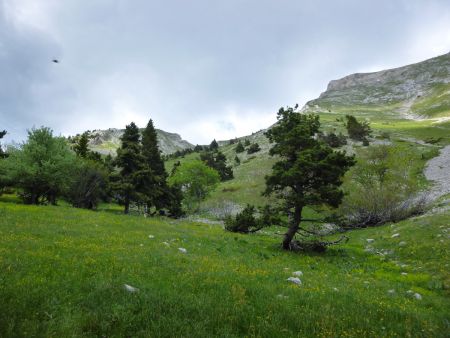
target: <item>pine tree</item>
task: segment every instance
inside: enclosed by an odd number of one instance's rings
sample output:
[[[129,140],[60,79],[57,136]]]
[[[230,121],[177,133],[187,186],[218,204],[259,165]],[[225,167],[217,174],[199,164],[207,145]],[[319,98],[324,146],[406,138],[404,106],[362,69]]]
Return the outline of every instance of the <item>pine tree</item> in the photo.
[[[244,151],[245,150],[244,146],[240,140],[237,145],[235,151],[237,152],[235,153],[240,153]]]
[[[170,214],[176,217],[179,213],[176,211],[177,197],[177,193],[172,191],[167,184],[167,179],[168,175],[165,169],[164,162],[161,156],[158,144],[157,134],[152,120],[150,120],[143,132],[142,143],[142,152],[149,174],[152,178],[148,177],[145,184],[145,193],[147,197],[147,208],[149,209],[154,206],[157,209],[168,208],[169,212],[173,210],[175,211]],[[181,200],[177,202],[180,204]]]
[[[140,192],[140,188],[147,174],[144,159],[141,153],[140,133],[138,128],[133,122],[129,125],[127,125],[124,133],[121,138],[122,145],[117,151],[117,157],[115,162],[119,169],[119,175],[112,177],[113,187],[117,194],[116,196],[120,203],[124,205],[124,212],[126,215],[129,211],[130,203],[133,202],[142,203],[144,199],[144,195]]]
[[[275,194],[284,202],[283,207],[290,219],[290,223],[282,244],[284,249],[291,249],[293,238],[299,230],[303,218],[301,213],[306,205],[327,205],[333,207],[338,207],[344,194],[339,188],[342,183],[342,178],[346,171],[355,163],[353,157],[346,156],[344,152],[335,151],[329,146],[314,138],[320,128],[319,116],[314,114],[301,114],[292,108],[281,108],[278,113],[278,123],[266,132],[265,134],[274,145],[270,150],[270,155],[280,157],[272,169],[272,173],[266,177],[266,186],[265,195]]]
[[[88,148],[89,138],[88,132],[84,132],[80,137],[73,148],[75,152],[78,156],[82,158],[86,158],[88,154],[89,150]]]
[[[219,146],[216,140],[214,139],[211,143],[209,147],[209,150],[214,151],[218,150]]]
[[[204,152],[200,154],[200,158],[205,164],[214,169],[218,172],[222,181],[230,180],[234,177],[232,167],[225,164],[227,160],[225,155],[221,152],[217,150],[216,152],[208,151]]]

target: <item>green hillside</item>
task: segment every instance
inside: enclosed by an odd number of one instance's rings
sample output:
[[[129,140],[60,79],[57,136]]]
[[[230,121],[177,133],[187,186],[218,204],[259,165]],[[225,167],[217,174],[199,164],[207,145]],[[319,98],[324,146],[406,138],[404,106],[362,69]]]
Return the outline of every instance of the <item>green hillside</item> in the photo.
[[[249,236],[226,233],[221,227],[203,224],[119,215],[114,209],[92,212],[66,207],[41,207],[17,205],[5,196],[0,205],[0,297],[3,301],[0,316],[0,336],[7,337],[99,337],[172,337],[176,336],[217,337],[257,336],[264,337],[318,337],[341,336],[362,337],[401,336],[444,337],[448,331],[448,314],[450,309],[448,263],[449,247],[448,227],[450,215],[431,215],[377,228],[353,231],[347,244],[320,255],[300,255],[279,251],[279,237],[271,231]],[[287,281],[294,271],[302,271],[301,286]],[[137,288],[138,292],[128,292],[124,284]],[[183,253],[177,248],[185,248],[188,253]]]
[[[367,118],[373,131],[371,145],[382,143],[409,147],[417,156],[417,164],[421,171],[426,163],[422,155],[431,152],[437,154],[436,150],[450,143],[450,53],[412,65],[374,73],[350,75],[340,80],[331,81],[326,91],[318,98],[307,103],[301,110],[305,113],[316,113],[320,115],[322,129],[325,133],[333,131],[346,133],[341,120],[345,115],[350,114],[362,120]],[[210,216],[217,216],[248,203],[260,205],[270,201],[260,195],[264,188],[264,176],[268,174],[275,160],[268,155],[270,146],[262,130],[240,140],[248,139],[261,145],[262,151],[251,155],[235,153],[236,144],[230,145],[228,141],[221,142],[221,151],[227,156],[229,163],[233,165],[236,154],[241,160],[241,164],[233,167],[235,179],[221,183],[219,187],[202,205],[201,211]],[[357,154],[363,145],[351,142],[342,149]],[[174,160],[167,164],[168,170],[173,166]],[[198,156],[190,154],[188,158]]]

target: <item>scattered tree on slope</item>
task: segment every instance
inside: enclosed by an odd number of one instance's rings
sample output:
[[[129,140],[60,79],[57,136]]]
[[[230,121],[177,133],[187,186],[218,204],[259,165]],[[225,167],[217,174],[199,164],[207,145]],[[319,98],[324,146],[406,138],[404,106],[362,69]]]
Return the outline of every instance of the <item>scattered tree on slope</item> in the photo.
[[[327,145],[315,139],[314,136],[318,133],[320,125],[319,116],[314,114],[303,115],[291,107],[280,109],[277,117],[278,123],[265,134],[274,145],[270,150],[270,155],[282,158],[274,164],[271,174],[266,177],[266,195],[276,194],[283,202],[283,208],[289,216],[289,226],[282,243],[283,248],[289,250],[295,248],[293,241],[295,235],[298,231],[302,220],[302,212],[305,206],[312,205],[327,205],[333,207],[338,207],[344,194],[340,189],[343,175],[354,163],[354,159],[343,152],[335,151]]]

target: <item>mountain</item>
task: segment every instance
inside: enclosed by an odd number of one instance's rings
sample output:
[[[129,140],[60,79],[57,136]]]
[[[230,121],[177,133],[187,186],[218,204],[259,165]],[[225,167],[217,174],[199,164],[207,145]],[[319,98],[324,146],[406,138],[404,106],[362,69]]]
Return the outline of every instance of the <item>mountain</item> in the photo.
[[[90,131],[89,133],[91,137],[89,145],[89,148],[102,154],[110,154],[115,155],[115,151],[120,145],[120,139],[125,129],[119,129],[111,128],[106,130],[98,130]],[[176,152],[177,150],[181,150],[189,148],[193,148],[193,145],[187,141],[182,139],[180,135],[175,133],[171,133],[158,129],[156,129],[158,140],[159,148],[163,154],[170,154]]]
[[[353,114],[358,120],[367,119],[373,131],[370,144],[391,144],[395,145],[407,143],[411,147],[411,151],[422,152],[423,158],[427,158],[429,152],[435,151],[436,156],[438,147],[450,145],[450,53],[418,63],[398,68],[373,73],[355,74],[330,82],[326,90],[316,99],[309,101],[301,110],[306,113],[318,113],[320,117],[322,131],[347,133],[343,124],[342,117],[347,114]],[[254,154],[236,153],[236,143],[232,144],[228,141],[219,141],[221,151],[226,155],[229,164],[233,165],[234,179],[222,183],[200,207],[201,213],[216,217],[240,210],[247,204],[261,205],[272,202],[261,195],[265,187],[264,177],[271,172],[271,168],[276,159],[268,155],[270,146],[263,130],[241,138],[260,145],[262,150]],[[350,153],[357,153],[362,147],[361,142],[349,142],[342,149]],[[177,158],[167,163],[167,168],[171,169]],[[419,161],[415,164],[420,169],[425,163]],[[199,155],[194,153],[185,158],[194,158]],[[234,160],[237,155],[241,163],[237,165]]]
[[[396,118],[419,119],[427,118],[450,117],[450,53],[417,63],[397,68],[370,73],[356,73],[330,82],[325,92],[321,94],[319,98],[309,101],[303,109],[304,111],[327,112],[343,112],[367,114],[376,113]]]

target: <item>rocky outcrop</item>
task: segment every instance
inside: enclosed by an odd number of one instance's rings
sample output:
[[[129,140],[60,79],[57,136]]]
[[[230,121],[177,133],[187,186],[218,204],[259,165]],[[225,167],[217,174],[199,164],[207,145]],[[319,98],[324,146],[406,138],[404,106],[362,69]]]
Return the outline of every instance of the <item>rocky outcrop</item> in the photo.
[[[376,106],[389,105],[401,113],[420,113],[420,103],[436,95],[436,102],[429,102],[436,105],[434,111],[439,111],[440,106],[446,109],[450,100],[450,53],[421,62],[393,69],[370,73],[356,73],[337,80],[333,80],[329,83],[326,91],[321,94],[319,98],[308,102],[304,109],[319,110],[329,110],[341,106]]]
[[[110,154],[115,155],[117,147],[120,147],[120,138],[125,130],[122,129],[111,128],[106,130],[96,130],[89,132],[91,139],[90,138],[89,148],[102,154]],[[187,141],[182,139],[180,135],[175,133],[170,133],[162,130],[156,129],[159,148],[163,154],[170,154],[176,152],[177,150],[181,150],[194,147],[193,145]]]

